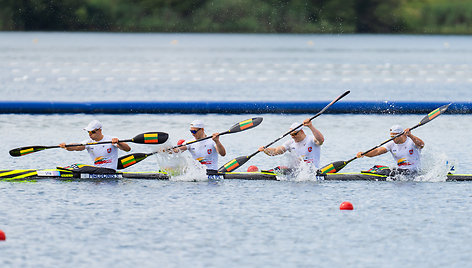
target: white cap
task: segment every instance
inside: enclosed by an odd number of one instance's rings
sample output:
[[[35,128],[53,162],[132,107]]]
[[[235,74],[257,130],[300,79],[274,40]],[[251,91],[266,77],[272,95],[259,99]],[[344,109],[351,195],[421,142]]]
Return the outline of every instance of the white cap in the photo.
[[[298,131],[302,129],[303,125],[297,122],[295,122],[290,126],[290,130],[296,130]]]
[[[399,134],[403,132],[405,130],[399,125],[393,125],[390,129],[390,133]]]
[[[204,123],[200,120],[195,120],[191,122],[190,127],[199,128],[204,128]]]
[[[94,120],[90,122],[84,129],[84,130],[88,131],[92,131],[97,129],[101,129],[102,128],[102,124],[97,120]]]

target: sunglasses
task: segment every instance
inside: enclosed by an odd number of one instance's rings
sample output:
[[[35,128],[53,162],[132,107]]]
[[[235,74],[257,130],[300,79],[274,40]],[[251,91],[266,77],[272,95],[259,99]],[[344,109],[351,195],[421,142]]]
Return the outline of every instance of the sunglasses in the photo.
[[[90,134],[94,134],[99,130],[97,129],[90,131],[87,132]]]
[[[297,134],[301,131],[296,131],[298,132],[293,132],[289,134],[293,137],[297,135],[299,135]]]
[[[196,134],[201,128],[200,128],[196,130],[191,130],[189,131],[193,134]]]

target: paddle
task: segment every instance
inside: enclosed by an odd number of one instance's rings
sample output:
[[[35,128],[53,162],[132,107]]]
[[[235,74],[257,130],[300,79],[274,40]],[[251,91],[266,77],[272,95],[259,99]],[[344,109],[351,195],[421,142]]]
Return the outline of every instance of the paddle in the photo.
[[[157,152],[149,153],[137,153],[124,156],[118,159],[118,169],[123,169],[135,164],[145,159],[150,156],[161,152]],[[222,135],[240,132],[258,126],[262,122],[263,118],[261,117],[257,117],[242,121],[233,125],[228,131],[223,132],[218,135]],[[212,138],[212,136],[207,136],[207,137],[200,139],[192,141],[166,149],[166,150],[170,150],[198,142]]]
[[[318,174],[334,173],[338,172],[348,164],[358,158],[356,156],[347,161],[340,161],[334,162],[325,166],[318,170]],[[427,123],[431,121],[440,115],[444,113],[451,104],[447,104],[440,107],[434,110],[427,115],[416,125],[409,130],[412,130]],[[372,148],[367,151],[362,153],[363,156],[370,152],[389,142],[398,137],[404,134],[403,132],[391,138]]]
[[[168,134],[164,132],[146,132],[148,133],[143,133],[135,136],[134,138],[125,140],[120,140],[120,142],[132,142],[140,144],[161,144],[168,140]],[[22,156],[47,149],[60,148],[60,146],[29,146],[17,148],[10,150],[9,152],[11,156],[16,157]],[[66,147],[82,146],[87,145],[96,145],[100,144],[113,143],[110,141],[105,141],[101,142],[98,142],[82,144],[77,144],[71,145],[73,144],[66,145]]]
[[[218,172],[230,172],[235,170],[239,167],[246,163],[251,158],[260,152],[261,151],[257,151],[252,154],[248,156],[241,156],[234,159],[228,162],[218,169]],[[330,103],[323,108],[322,110],[312,117],[311,116],[310,121],[314,119],[320,115],[324,112],[332,105],[348,94],[350,93],[350,91],[346,91],[341,95],[339,96]],[[290,130],[272,142],[265,146],[264,147],[266,148],[275,143],[292,132],[292,130]],[[293,129],[296,129],[304,125],[300,123],[300,125]]]

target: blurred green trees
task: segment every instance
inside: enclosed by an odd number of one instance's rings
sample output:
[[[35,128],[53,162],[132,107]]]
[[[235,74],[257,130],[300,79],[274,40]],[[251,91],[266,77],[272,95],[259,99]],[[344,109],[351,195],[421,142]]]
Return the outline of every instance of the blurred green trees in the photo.
[[[0,0],[0,30],[53,31],[107,31],[126,32],[130,31],[145,32],[226,32],[267,33],[432,33],[468,34],[472,32],[472,0],[466,0],[258,0]]]

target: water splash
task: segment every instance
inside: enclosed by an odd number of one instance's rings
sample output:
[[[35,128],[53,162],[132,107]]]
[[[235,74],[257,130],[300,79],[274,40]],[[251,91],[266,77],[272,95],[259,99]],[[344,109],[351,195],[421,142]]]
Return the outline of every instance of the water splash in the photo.
[[[199,163],[198,161],[194,160],[188,152],[175,153],[175,152],[167,150],[165,149],[172,147],[171,141],[168,140],[163,144],[154,147],[154,152],[159,152],[155,155],[157,164],[160,170],[167,172],[171,176],[170,181],[207,181],[208,179],[206,172],[206,166]]]
[[[311,164],[305,162],[301,160],[299,156],[291,152],[287,152],[289,153],[284,154],[283,161],[282,165],[286,165],[294,170],[294,172],[288,175],[278,175],[279,180],[284,181],[304,182],[309,181],[318,181],[316,174],[316,168]]]
[[[422,164],[422,170],[421,174],[415,178],[415,181],[428,182],[445,182],[447,178],[447,174],[454,169],[455,165],[455,160],[451,160],[445,153],[441,152],[442,153],[427,153],[423,155]]]

